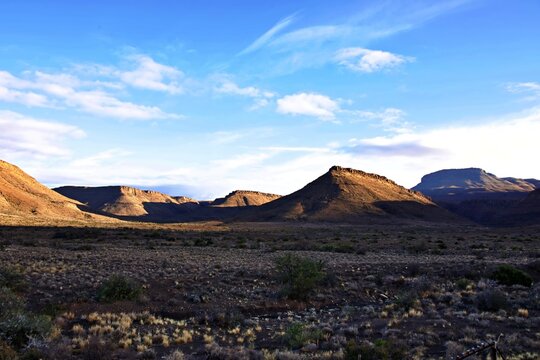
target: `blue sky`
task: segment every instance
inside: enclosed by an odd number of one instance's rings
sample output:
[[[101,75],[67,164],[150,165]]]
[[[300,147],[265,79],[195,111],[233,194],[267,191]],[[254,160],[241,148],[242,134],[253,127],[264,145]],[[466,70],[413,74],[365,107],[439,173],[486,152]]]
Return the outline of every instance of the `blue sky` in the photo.
[[[269,4],[253,1],[99,1],[86,2],[52,1],[5,1],[0,3],[0,158],[15,163],[49,186],[127,184],[201,198],[213,198],[239,188],[289,194],[336,164],[383,174],[408,187],[415,185],[423,174],[443,168],[480,167],[501,176],[540,177],[540,168],[533,159],[539,151],[537,136],[540,132],[540,4],[537,0],[365,1],[282,1]]]

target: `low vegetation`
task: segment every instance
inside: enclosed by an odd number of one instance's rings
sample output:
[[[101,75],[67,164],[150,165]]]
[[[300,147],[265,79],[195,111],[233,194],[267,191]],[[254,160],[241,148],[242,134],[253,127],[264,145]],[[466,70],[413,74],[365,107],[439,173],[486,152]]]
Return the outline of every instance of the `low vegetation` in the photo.
[[[142,287],[136,280],[120,275],[113,275],[102,284],[98,290],[97,297],[100,302],[110,302],[128,300],[137,300],[142,293]]]
[[[513,285],[520,285],[528,287],[532,286],[533,280],[531,276],[525,272],[509,265],[500,265],[497,269],[493,274],[492,278],[501,284],[510,286]]]
[[[292,299],[307,300],[317,287],[322,283],[326,276],[325,266],[323,262],[302,257],[295,255],[287,254],[276,259],[276,267],[278,274],[278,278],[282,285],[282,294]]]

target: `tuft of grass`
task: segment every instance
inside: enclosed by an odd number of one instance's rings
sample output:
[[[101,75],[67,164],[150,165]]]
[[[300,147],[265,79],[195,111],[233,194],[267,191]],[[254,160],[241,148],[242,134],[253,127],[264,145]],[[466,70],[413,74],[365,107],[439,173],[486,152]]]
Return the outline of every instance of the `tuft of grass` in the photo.
[[[97,297],[100,302],[110,302],[126,300],[137,300],[142,293],[142,287],[136,280],[120,275],[113,275],[102,284],[98,290]]]
[[[322,283],[326,276],[325,266],[323,262],[301,257],[295,255],[287,254],[276,259],[276,268],[278,273],[278,277],[282,285],[282,293],[286,296],[292,299],[307,300],[316,288]]]
[[[502,265],[497,268],[497,270],[492,274],[492,278],[501,284],[506,285],[520,285],[528,287],[532,286],[533,280],[531,276],[525,272],[519,269],[513,267],[509,265]]]

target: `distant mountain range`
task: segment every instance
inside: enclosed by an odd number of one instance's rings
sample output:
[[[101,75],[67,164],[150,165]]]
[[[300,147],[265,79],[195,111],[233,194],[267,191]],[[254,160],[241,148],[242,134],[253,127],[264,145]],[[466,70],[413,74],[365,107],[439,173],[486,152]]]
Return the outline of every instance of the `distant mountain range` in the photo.
[[[95,187],[65,186],[52,190],[41,184],[14,165],[0,161],[0,223],[8,217],[18,217],[27,219],[63,219],[93,221],[119,221],[181,222],[217,220],[226,221],[295,221],[368,224],[375,223],[425,222],[438,223],[465,223],[469,220],[488,225],[529,225],[540,224],[540,189],[535,190],[540,183],[537,179],[500,178],[479,168],[441,170],[424,176],[421,182],[411,190],[405,188],[382,176],[353,169],[334,166],[329,171],[294,193],[284,196],[253,191],[239,190],[212,201],[200,201],[182,196],[172,196],[155,191],[143,190],[126,186],[111,186]]]

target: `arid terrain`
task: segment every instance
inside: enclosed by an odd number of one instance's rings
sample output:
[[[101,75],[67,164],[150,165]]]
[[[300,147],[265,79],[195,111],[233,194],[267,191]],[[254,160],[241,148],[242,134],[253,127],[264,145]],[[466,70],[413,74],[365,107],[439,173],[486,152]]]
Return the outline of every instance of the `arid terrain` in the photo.
[[[482,341],[495,340],[502,334],[499,347],[511,359],[537,359],[540,346],[540,258],[538,229],[491,230],[478,227],[435,227],[424,224],[401,226],[349,226],[278,223],[235,224],[208,223],[187,225],[141,225],[129,228],[47,227],[5,227],[0,230],[2,274],[8,273],[15,290],[27,303],[26,311],[49,316],[53,330],[46,340],[36,335],[25,344],[23,353],[31,351],[52,358],[113,359],[180,357],[180,352],[188,359],[236,359],[353,358],[394,359],[405,358],[428,359],[450,359],[460,352]],[[286,255],[320,262],[323,275],[313,288],[302,289],[298,297],[286,293],[278,264]],[[115,275],[133,282],[139,291],[135,297],[118,301],[100,298],[100,289]],[[502,264],[525,270],[534,279],[532,286],[500,284],[493,276]]]

